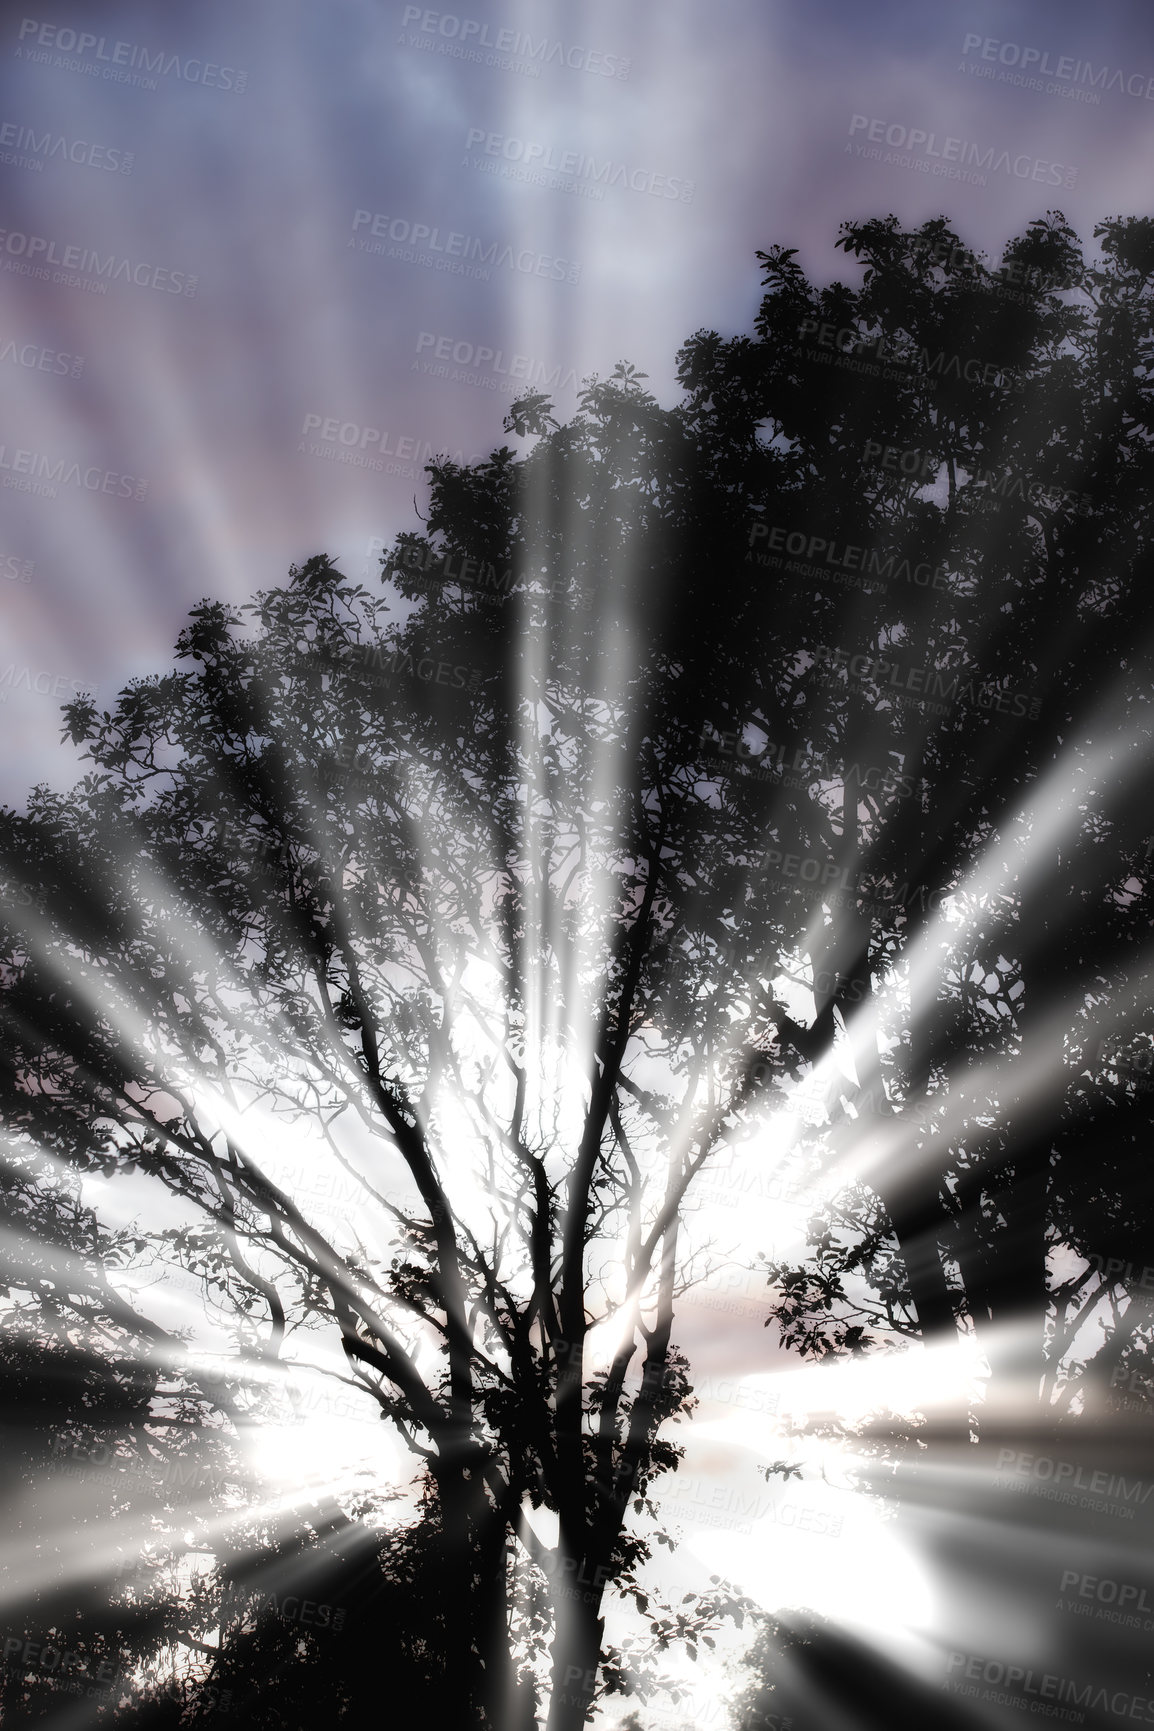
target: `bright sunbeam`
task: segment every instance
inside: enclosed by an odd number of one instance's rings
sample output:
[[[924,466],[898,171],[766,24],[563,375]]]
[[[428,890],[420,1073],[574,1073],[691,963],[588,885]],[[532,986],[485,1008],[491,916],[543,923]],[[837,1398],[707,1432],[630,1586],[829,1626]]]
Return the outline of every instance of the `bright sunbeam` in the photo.
[[[850,7],[635,8],[504,0],[504,8],[218,6],[157,20],[115,5],[82,24],[13,17],[4,56],[0,482],[9,524],[0,554],[10,653],[0,676],[12,805],[0,811],[0,1366],[9,1540],[0,1567],[0,1723],[366,1725],[392,1696],[452,1731],[774,1731],[1058,1719],[1151,1723],[1148,1445],[1154,1362],[1148,1150],[1153,1121],[1151,772],[1154,222],[1101,211],[1145,208],[1139,121],[1151,95],[1142,30],[1109,17],[871,18]]]

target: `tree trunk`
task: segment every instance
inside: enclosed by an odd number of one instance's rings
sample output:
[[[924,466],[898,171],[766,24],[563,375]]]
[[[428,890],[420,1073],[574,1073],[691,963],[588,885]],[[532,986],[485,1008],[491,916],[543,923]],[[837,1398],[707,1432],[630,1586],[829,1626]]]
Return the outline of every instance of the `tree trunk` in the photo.
[[[485,1725],[485,1704],[492,1669],[483,1663],[492,1635],[492,1624],[486,1626],[485,1575],[477,1528],[477,1498],[480,1486],[467,1477],[462,1469],[451,1467],[435,1472],[442,1531],[441,1573],[447,1642],[446,1689],[460,1724],[469,1727]]]
[[[546,1731],[581,1731],[587,1722],[597,1681],[604,1624],[599,1612],[604,1587],[597,1584],[598,1571],[589,1571],[584,1566],[565,1572],[555,1586],[553,1597],[556,1632],[552,1647],[552,1695]]]
[[[483,1527],[478,1536],[479,1568],[477,1578],[476,1626],[479,1656],[483,1665],[480,1702],[481,1722],[495,1731],[517,1731],[521,1723],[517,1706],[518,1692],[515,1663],[510,1644],[509,1601],[508,1533],[499,1510],[489,1509],[487,1531]]]

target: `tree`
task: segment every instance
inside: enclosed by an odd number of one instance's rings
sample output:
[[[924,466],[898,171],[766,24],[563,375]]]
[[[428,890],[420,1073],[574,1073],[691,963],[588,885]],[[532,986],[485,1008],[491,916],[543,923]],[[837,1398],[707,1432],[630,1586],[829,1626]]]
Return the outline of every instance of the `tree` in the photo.
[[[146,1680],[154,1691],[194,1654],[203,1631],[173,1588],[189,1544],[183,1535],[191,1517],[209,1523],[248,1476],[238,1456],[229,1398],[179,1369],[183,1341],[154,1323],[116,1288],[115,1273],[133,1257],[133,1229],[107,1230],[82,1198],[74,1175],[39,1154],[12,1148],[0,1173],[6,1235],[4,1306],[0,1321],[0,1383],[4,1396],[0,1443],[5,1463],[6,1543],[0,1586],[8,1605],[0,1693],[5,1716],[27,1724],[58,1715],[62,1697],[85,1697],[111,1713]]]
[[[248,1294],[247,1349],[275,1368],[295,1327],[336,1332],[349,1370],[420,1463],[454,1568],[443,1601],[452,1717],[503,1725],[537,1690],[535,1595],[549,1595],[550,1731],[582,1726],[600,1693],[630,1681],[631,1656],[603,1638],[608,1587],[650,1615],[657,1641],[698,1635],[737,1601],[720,1590],[674,1616],[652,1609],[640,1570],[663,1535],[648,1523],[649,1489],[679,1458],[665,1427],[691,1409],[689,1370],[674,1341],[675,1305],[700,1248],[685,1202],[696,1174],[816,1073],[863,1184],[849,1248],[823,1230],[810,1268],[784,1285],[780,1315],[807,1350],[872,1350],[881,1336],[979,1330],[995,1362],[985,1432],[997,1434],[998,1389],[1046,1370],[1048,1233],[1088,1252],[1136,1238],[1144,1206],[1117,1160],[1118,1198],[1091,1209],[1084,1126],[1057,1158],[1026,1078],[1063,1075],[1105,1000],[1127,1027],[1125,945],[1145,929],[1144,877],[1097,896],[1079,871],[1088,858],[1135,870],[1141,815],[1106,796],[1101,751],[1143,721],[1140,677],[1099,713],[1100,676],[1115,656],[1145,674],[1146,385],[1150,224],[1104,224],[1102,265],[1090,268],[1060,215],[1032,225],[992,272],[938,219],[909,235],[892,218],[845,227],[841,244],[865,265],[861,287],[812,288],[788,249],[763,254],[766,292],[752,338],[698,333],[678,356],[683,403],[662,410],[630,366],[588,386],[566,427],[539,395],[514,406],[506,430],[536,442],[474,466],[433,463],[430,516],[386,555],[378,599],[317,555],[242,611],[207,601],[193,612],[172,673],[132,684],[108,713],[81,699],[65,715],[94,769],[67,797],[35,789],[26,814],[3,814],[0,862],[21,893],[0,936],[0,1009],[11,1054],[0,1094],[9,1132],[76,1172],[133,1169],[202,1220],[181,1250],[228,1266]],[[310,1122],[317,1150],[362,1186],[366,1211],[344,1238],[321,1230],[278,1172],[277,1114]],[[1011,847],[1046,862],[1054,893],[998,898],[967,924],[962,958],[937,907]],[[1099,810],[1061,812],[1052,777],[1093,769]],[[840,1279],[850,1268],[876,1293],[867,1327]],[[973,1416],[962,1399],[943,1435],[968,1445]],[[785,985],[799,965],[813,994],[809,1017]],[[837,1083],[833,1049],[851,1049],[857,1087]],[[1056,960],[1057,935],[1076,939],[1066,973]],[[1029,1346],[1006,1358],[1006,1322]]]
[[[665,547],[698,459],[689,441],[668,474],[677,427],[625,372],[616,384],[590,388],[583,425],[557,434],[558,465],[587,490],[544,583],[534,510],[540,470],[500,452],[477,472],[435,471],[433,534],[467,500],[470,556],[518,571],[495,605],[473,585],[426,594],[403,623],[318,557],[241,617],[211,603],[197,609],[177,653],[197,668],[134,684],[105,716],[81,701],[67,715],[96,768],[67,798],[36,790],[26,814],[4,819],[4,869],[22,891],[5,933],[4,1022],[12,1043],[3,1104],[10,1130],[77,1171],[132,1169],[202,1214],[266,1313],[253,1339],[274,1360],[295,1314],[335,1325],[351,1371],[403,1437],[433,1484],[439,1521],[457,1562],[444,1593],[456,1718],[504,1724],[508,1703],[534,1686],[510,1639],[524,1613],[510,1593],[512,1543],[552,1603],[552,1728],[582,1724],[598,1687],[624,1684],[625,1656],[603,1650],[601,1604],[609,1583],[649,1609],[637,1572],[651,1545],[628,1521],[678,1454],[662,1427],[688,1406],[688,1380],[672,1335],[685,1191],[758,1088],[731,1024],[731,990],[703,995],[736,846],[758,826],[699,775],[698,737],[669,700],[675,638],[655,660],[613,660],[597,637],[644,594],[646,570],[621,563],[651,530]],[[367,1237],[336,1247],[263,1167],[242,1107],[303,1110],[394,1233],[392,1259]],[[604,609],[576,643],[553,585],[575,592],[580,572],[605,584]],[[692,1636],[721,1611],[712,1596],[659,1626]],[[595,1326],[616,1336],[598,1364],[589,1341]],[[733,501],[717,496],[719,527],[737,533]],[[533,1525],[534,1508],[557,1516],[556,1543]]]
[[[53,1719],[80,1701],[116,1727],[214,1723],[241,1710],[254,1726],[310,1728],[320,1718],[363,1717],[379,1691],[380,1665],[386,1663],[395,1688],[434,1707],[444,1684],[444,1588],[453,1566],[429,1517],[386,1528],[387,1499],[363,1496],[353,1518],[331,1505],[289,1515],[271,1503],[239,1446],[239,1430],[282,1417],[292,1389],[253,1387],[240,1364],[217,1376],[184,1330],[163,1330],[118,1287],[127,1273],[142,1287],[172,1279],[174,1247],[220,1294],[222,1263],[189,1232],[103,1225],[74,1174],[33,1151],[10,1148],[0,1178],[7,1238],[0,1343],[7,1542],[0,1579],[7,1604],[0,1707],[23,1724]],[[242,1281],[233,1293],[240,1315],[255,1295]]]
[[[1144,219],[1100,224],[1101,262],[1087,266],[1071,230],[1054,214],[1008,248],[1000,271],[989,272],[941,222],[905,235],[893,219],[846,226],[840,244],[866,264],[861,290],[811,290],[788,254],[765,255],[768,292],[759,319],[765,352],[725,354],[715,370],[758,379],[760,412],[775,416],[808,472],[831,487],[858,438],[867,457],[880,442],[882,468],[861,470],[837,529],[851,542],[883,536],[900,561],[933,561],[952,589],[904,611],[888,599],[857,637],[868,671],[825,691],[843,737],[884,737],[919,794],[890,808],[848,786],[841,791],[845,856],[865,867],[836,941],[855,984],[852,1041],[859,1086],[831,1101],[835,1148],[874,1149],[866,1178],[815,1225],[815,1263],[787,1272],[777,1313],[790,1343],[820,1354],[898,1335],[945,1338],[974,1327],[993,1369],[980,1428],[989,1441],[1027,1421],[1042,1435],[1096,1374],[1109,1373],[1147,1308],[1137,1297],[1085,1363],[1090,1327],[1149,1228],[1149,1198],[1137,1156],[1148,1130],[1149,1094],[1097,1061],[1103,1026],[1114,1026],[1114,1052],[1143,1039],[1139,980],[1150,935],[1149,851],[1128,781],[1149,754],[1150,594],[1142,579],[1151,508],[1149,359],[1154,328],[1154,231]],[[855,419],[866,391],[839,381],[835,406],[813,399],[815,365],[784,340],[801,325],[831,328],[842,350],[886,355],[885,377],[870,382],[872,428]],[[920,663],[926,687],[952,694],[948,717],[931,727],[884,699]],[[911,995],[905,1030],[884,1027],[875,996],[901,980]],[[1047,1280],[1047,1257],[1067,1250],[1089,1265]],[[701,390],[718,390],[699,345],[687,371]],[[960,1402],[951,1434],[964,1443],[979,1418]],[[952,924],[928,910],[953,894],[959,918]],[[980,356],[980,382],[950,381]],[[1034,1390],[1035,1417],[1023,1421],[1022,1389]]]
[[[305,1731],[320,1720],[351,1725],[379,1706],[383,1675],[391,1693],[435,1713],[452,1700],[447,1657],[452,1648],[445,1610],[445,1586],[457,1561],[445,1553],[435,1517],[387,1527],[351,1518],[329,1498],[308,1510],[271,1514],[258,1508],[216,1543],[215,1565],[198,1573],[184,1604],[185,1617],[201,1631],[198,1668],[175,1683],[168,1678],[141,1690],[113,1722],[125,1731],[162,1724],[203,1726],[241,1721],[265,1731]]]

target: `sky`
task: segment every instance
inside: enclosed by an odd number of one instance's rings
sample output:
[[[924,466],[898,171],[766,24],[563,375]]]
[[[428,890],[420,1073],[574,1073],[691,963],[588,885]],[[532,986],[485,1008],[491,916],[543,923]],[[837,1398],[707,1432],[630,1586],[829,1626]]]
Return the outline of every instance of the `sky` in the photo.
[[[994,253],[1046,209],[1060,208],[1087,242],[1102,217],[1147,209],[1154,117],[1154,25],[1141,5],[845,4],[838,0],[683,3],[460,0],[460,13],[356,0],[245,4],[84,6],[33,14],[8,8],[0,25],[0,512],[0,588],[6,631],[0,670],[0,798],[19,805],[33,781],[67,787],[81,770],[73,747],[60,748],[59,706],[82,688],[109,704],[127,679],[165,669],[187,610],[206,595],[239,603],[317,551],[375,580],[371,546],[415,525],[430,454],[475,458],[510,440],[500,422],[514,396],[535,385],[572,413],[581,381],[630,360],[665,404],[676,400],[675,353],[691,332],[749,330],[759,297],[758,250],[785,243],[819,279],[854,273],[834,244],[843,221],[892,212],[909,225],[945,213],[968,243]]]
[[[109,705],[126,680],[166,669],[187,611],[205,596],[240,603],[316,552],[331,553],[349,575],[374,577],[373,549],[417,522],[427,489],[421,465],[437,451],[468,461],[514,439],[501,429],[510,402],[532,385],[571,414],[583,379],[631,361],[663,403],[676,401],[676,350],[696,330],[749,331],[760,296],[757,250],[785,244],[823,282],[855,270],[834,247],[842,222],[893,213],[907,226],[944,214],[967,243],[995,256],[1035,218],[1059,208],[1089,246],[1095,224],[1115,214],[1148,214],[1154,174],[1154,17],[1145,3],[792,0],[439,0],[457,12],[382,0],[246,0],[245,5],[64,5],[39,12],[7,7],[0,22],[0,602],[0,799],[18,805],[33,782],[69,786],[83,765],[60,741],[59,705],[81,689]],[[826,1580],[824,1604],[879,1621],[936,1617],[924,1565],[905,1556],[884,1589],[878,1522],[837,1548],[832,1523],[872,1520],[860,1498],[848,1515],[831,1486],[807,1501],[757,1476],[745,1432],[800,1386],[797,1365],[764,1369],[764,1283],[723,1274],[691,1310],[691,1340],[711,1377],[679,1491],[696,1566],[736,1567],[742,1533],[714,1521],[715,1496],[759,1497],[743,1559],[775,1547],[773,1569]]]

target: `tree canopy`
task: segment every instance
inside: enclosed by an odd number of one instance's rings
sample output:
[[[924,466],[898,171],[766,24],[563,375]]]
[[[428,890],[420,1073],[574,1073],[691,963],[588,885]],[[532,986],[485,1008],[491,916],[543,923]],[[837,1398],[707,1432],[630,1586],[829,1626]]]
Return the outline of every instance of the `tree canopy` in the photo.
[[[670,1638],[689,1643],[746,1607],[722,1582],[673,1611],[650,1600],[656,1485],[680,1458],[670,1425],[692,1413],[692,1370],[676,1340],[677,1304],[704,1243],[685,1199],[720,1150],[767,1162],[803,1133],[824,1162],[806,1261],[770,1260],[773,1312],[785,1344],[818,1357],[975,1335],[991,1366],[985,1401],[934,1415],[934,1440],[952,1449],[1074,1419],[1152,1347],[1135,1269],[1147,1230],[1144,952],[1150,926],[1148,823],[1131,787],[1149,743],[1149,487],[1154,223],[1128,218],[1101,224],[1096,263],[1054,212],[986,264],[939,218],[907,233],[891,218],[846,225],[839,241],[861,282],[814,287],[788,248],[760,254],[765,290],[752,336],[697,332],[677,356],[682,402],[662,409],[631,365],[588,384],[568,425],[539,394],[513,406],[505,431],[531,442],[471,466],[434,462],[427,519],[388,548],[376,590],[316,554],[241,609],[208,599],[192,612],[171,672],[131,683],[107,712],[85,697],[66,707],[66,731],[92,766],[75,788],[0,814],[0,865],[11,890],[0,931],[1,1107],[11,1148],[83,1179],[103,1174],[164,1200],[163,1251],[219,1296],[239,1359],[272,1375],[301,1339],[337,1340],[348,1378],[401,1439],[430,1501],[425,1556],[445,1546],[437,1706],[463,1724],[527,1725],[547,1692],[549,1731],[580,1727],[604,1692],[645,1685]],[[358,1197],[349,1220],[325,1226],[284,1162],[283,1128],[305,1123],[304,1167],[341,1169]],[[648,1644],[606,1638],[606,1593],[649,1620]],[[821,1121],[801,1132],[789,1100],[803,1076],[818,1083]]]

